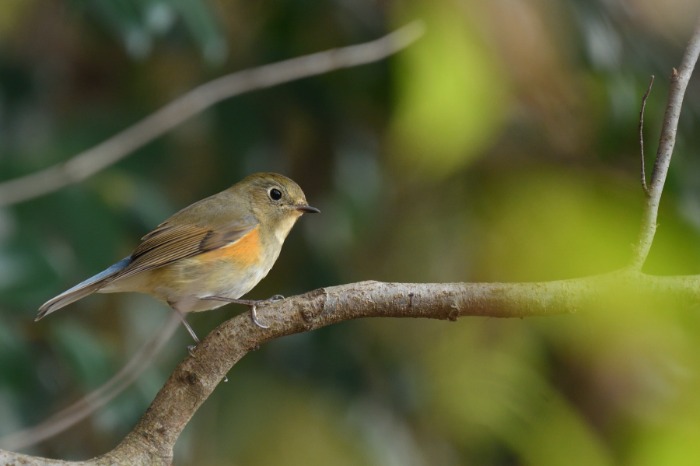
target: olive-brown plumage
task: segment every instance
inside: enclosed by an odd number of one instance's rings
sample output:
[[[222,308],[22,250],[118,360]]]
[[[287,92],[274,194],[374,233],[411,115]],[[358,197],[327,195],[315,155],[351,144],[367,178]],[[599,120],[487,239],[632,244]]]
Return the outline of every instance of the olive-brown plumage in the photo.
[[[305,212],[314,213],[320,210],[308,205],[304,193],[296,183],[287,177],[273,173],[258,173],[249,176],[226,190],[197,202],[177,212],[144,236],[132,254],[103,271],[48,301],[39,308],[37,320],[92,293],[137,292],[149,294],[167,303],[180,314],[212,309],[226,304],[225,300],[235,300],[249,291],[267,274],[279,256],[283,242],[299,217]]]

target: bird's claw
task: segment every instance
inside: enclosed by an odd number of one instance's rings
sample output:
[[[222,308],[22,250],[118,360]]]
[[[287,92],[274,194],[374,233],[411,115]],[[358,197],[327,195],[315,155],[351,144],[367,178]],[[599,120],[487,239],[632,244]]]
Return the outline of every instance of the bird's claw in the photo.
[[[256,307],[258,303],[272,303],[280,301],[285,299],[284,295],[276,294],[269,298],[261,301],[251,303],[251,316],[254,323],[259,327],[265,329],[269,328],[269,325],[264,324],[258,319],[257,314],[257,307]]]
[[[216,296],[209,296],[202,299],[208,299],[221,301],[249,306],[251,309],[251,317],[255,325],[263,329],[267,329],[271,326],[262,323],[258,318],[257,313],[257,306],[260,304],[264,304],[273,303],[285,299],[283,295],[278,294],[264,300],[250,300],[231,298]]]
[[[269,328],[269,325],[264,324],[260,322],[257,316],[257,305],[252,303],[251,308],[251,316],[253,321],[255,325],[261,328],[265,329]]]

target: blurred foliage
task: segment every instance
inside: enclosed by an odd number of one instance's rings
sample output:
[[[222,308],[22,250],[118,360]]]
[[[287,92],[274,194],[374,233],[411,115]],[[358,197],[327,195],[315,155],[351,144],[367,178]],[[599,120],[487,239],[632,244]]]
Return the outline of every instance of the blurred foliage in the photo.
[[[254,170],[278,170],[297,180],[322,215],[304,218],[292,233],[274,270],[250,295],[255,298],[299,293],[316,287],[369,279],[400,281],[526,281],[558,279],[608,271],[626,264],[638,229],[640,208],[638,122],[640,99],[653,73],[657,78],[646,113],[647,164],[651,164],[663,111],[671,66],[676,66],[700,9],[697,1],[455,0],[219,2],[200,0],[6,0],[0,4],[0,179],[9,179],[59,162],[121,130],[191,88],[226,73],[303,54],[373,39],[414,18],[423,18],[429,30],[420,43],[384,62],[299,81],[225,101],[86,181],[0,212],[0,436],[36,423],[108,380],[164,321],[169,310],[146,296],[95,295],[39,323],[33,323],[36,308],[50,297],[128,254],[143,234],[179,208],[230,185]],[[698,464],[700,424],[700,316],[672,302],[647,302],[622,294],[574,316],[519,320],[462,319],[458,323],[370,319],[274,341],[242,360],[196,415],[177,445],[176,464],[519,465]],[[660,274],[697,273],[700,256],[700,131],[700,87],[697,75],[689,88],[661,212],[660,227],[647,269]],[[184,357],[189,336],[182,330],[132,388],[87,420],[27,452],[63,458],[87,458],[112,448],[137,420],[176,363]],[[201,335],[240,309],[234,307],[190,317]]]
[[[505,82],[497,81],[502,75],[486,46],[470,27],[465,16],[455,15],[449,3],[425,4],[405,16],[422,18],[430,32],[424,39],[397,57],[396,75],[406,77],[397,81],[397,107],[392,121],[395,145],[392,152],[398,165],[405,166],[405,176],[418,173],[423,177],[443,176],[461,169],[482,152],[485,146],[490,144],[494,133],[499,129],[505,108],[500,104],[503,99]]]

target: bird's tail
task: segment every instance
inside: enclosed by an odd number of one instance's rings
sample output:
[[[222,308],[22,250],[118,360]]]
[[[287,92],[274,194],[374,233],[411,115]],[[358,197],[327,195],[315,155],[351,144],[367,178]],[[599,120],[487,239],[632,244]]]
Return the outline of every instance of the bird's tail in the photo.
[[[131,258],[127,257],[109,267],[105,270],[69,289],[46,302],[39,308],[37,317],[34,319],[37,321],[49,314],[66,306],[80,299],[97,291],[104,286],[106,281],[125,268],[131,262]]]

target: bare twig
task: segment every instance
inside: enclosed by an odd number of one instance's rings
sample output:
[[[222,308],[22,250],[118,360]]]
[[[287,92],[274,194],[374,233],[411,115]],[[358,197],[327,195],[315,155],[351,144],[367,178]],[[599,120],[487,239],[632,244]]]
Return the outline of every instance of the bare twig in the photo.
[[[408,46],[423,34],[423,22],[413,22],[379,39],[361,44],[320,52],[234,73],[217,79],[200,86],[179,97],[139,122],[95,146],[78,154],[66,161],[43,170],[5,182],[0,184],[0,206],[13,204],[40,196],[85,179],[131,154],[137,149],[211,106],[225,99],[251,91],[270,87],[295,80],[377,61],[387,57]]]
[[[650,81],[647,89],[643,96],[640,112],[639,129],[639,136],[641,159],[641,182],[643,190],[646,196],[649,196],[649,190],[647,185],[645,163],[644,138],[644,118],[646,103],[652,88],[655,79],[654,75],[651,75]]]
[[[674,68],[671,77],[668,100],[661,133],[659,145],[644,208],[639,237],[635,247],[631,267],[638,269],[642,268],[650,251],[657,226],[658,212],[662,193],[675,143],[677,128],[686,89],[696,63],[700,54],[700,21],[699,21],[687,46],[678,71]]]
[[[35,426],[0,438],[0,444],[4,448],[11,450],[22,449],[52,437],[74,425],[113,399],[131,384],[146,369],[180,325],[180,317],[176,314],[171,312],[171,316],[155,336],[143,345],[126,365],[110,379],[100,387],[68,407],[56,413]]]

